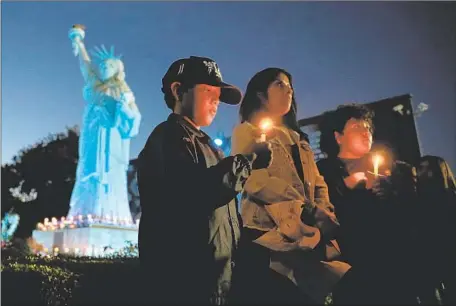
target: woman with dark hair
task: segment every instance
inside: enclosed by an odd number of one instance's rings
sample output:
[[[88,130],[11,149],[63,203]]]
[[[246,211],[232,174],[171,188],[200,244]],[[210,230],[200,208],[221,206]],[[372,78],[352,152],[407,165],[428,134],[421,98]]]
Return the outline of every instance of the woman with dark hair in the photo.
[[[297,107],[290,73],[280,68],[268,68],[257,73],[249,82],[240,109],[241,124],[235,127],[232,138],[232,154],[249,154],[255,143],[259,141],[270,142],[274,158],[269,168],[260,170],[253,170],[251,176],[247,181],[242,196],[242,211],[243,231],[240,248],[240,257],[237,261],[234,284],[236,293],[232,302],[270,304],[304,303],[323,304],[326,296],[350,267],[347,263],[333,260],[339,253],[338,245],[333,238],[338,223],[333,211],[333,206],[329,201],[327,187],[315,164],[314,156],[308,142],[307,135],[300,130],[296,118]],[[260,129],[265,119],[273,123],[269,131]]]
[[[434,293],[437,288],[443,289],[443,300],[444,304],[452,305],[456,304],[455,293],[456,285],[455,280],[454,261],[456,257],[456,184],[454,176],[447,162],[442,157],[426,155],[422,157],[417,166],[417,192],[419,196],[419,208],[421,224],[427,225],[419,235],[421,240],[429,246],[423,248],[424,253],[423,258],[428,273],[422,285],[422,294],[420,297],[424,303],[431,303],[435,302],[435,297]]]

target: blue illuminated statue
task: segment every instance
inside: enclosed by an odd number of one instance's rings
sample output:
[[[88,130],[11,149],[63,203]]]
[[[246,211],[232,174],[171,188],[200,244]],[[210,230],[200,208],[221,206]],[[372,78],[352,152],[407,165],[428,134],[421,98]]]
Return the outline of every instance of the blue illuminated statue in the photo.
[[[6,243],[6,242],[10,241],[14,234],[19,224],[20,216],[15,212],[13,207],[9,212],[6,213],[1,223],[1,241]]]
[[[125,80],[124,66],[119,56],[115,56],[113,47],[108,51],[102,44],[101,48],[96,47],[91,52],[93,59],[89,57],[83,42],[85,36],[84,25],[74,25],[69,32],[69,37],[72,42],[73,51],[74,55],[79,57],[81,70],[85,83],[83,90],[83,96],[86,101],[80,133],[79,146],[79,160],[77,169],[75,186],[72,193],[68,217],[75,217],[91,215],[94,220],[100,220],[104,222],[132,222],[127,193],[127,172],[129,161],[130,139],[138,134],[141,117],[140,113],[136,105],[134,96]]]

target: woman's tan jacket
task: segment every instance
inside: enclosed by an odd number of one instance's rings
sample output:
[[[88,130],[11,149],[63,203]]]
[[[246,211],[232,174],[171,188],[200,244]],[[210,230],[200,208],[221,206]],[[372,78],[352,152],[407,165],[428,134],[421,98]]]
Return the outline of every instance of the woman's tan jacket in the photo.
[[[303,204],[308,205],[316,204],[327,208],[332,207],[329,199],[327,186],[319,172],[315,162],[313,153],[307,141],[300,139],[300,135],[296,132],[284,127],[274,127],[266,140],[272,144],[273,158],[271,165],[266,169],[254,170],[245,185],[241,203],[241,213],[244,226],[266,232],[254,242],[271,249],[270,268],[287,277],[300,287],[303,291],[317,302],[322,302],[332,288],[351,266],[339,261],[332,261],[328,262],[315,256],[315,249],[321,239],[319,230],[303,224],[300,218]],[[245,122],[235,127],[232,137],[232,154],[251,154],[254,143],[259,139],[260,131],[250,123]],[[298,144],[300,158],[302,163],[304,182],[300,179],[292,158],[292,146]],[[338,249],[337,242],[327,242]]]

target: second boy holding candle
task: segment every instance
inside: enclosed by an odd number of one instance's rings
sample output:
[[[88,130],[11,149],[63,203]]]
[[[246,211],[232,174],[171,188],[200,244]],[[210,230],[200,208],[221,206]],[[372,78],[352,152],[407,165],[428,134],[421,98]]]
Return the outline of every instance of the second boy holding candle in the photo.
[[[408,203],[413,202],[413,184],[403,184],[407,181],[413,182],[412,167],[402,162],[396,161],[382,164],[391,168],[392,176],[385,176],[385,167],[375,169],[375,157],[371,153],[373,138],[373,113],[363,105],[357,104],[341,105],[334,111],[326,113],[320,126],[321,133],[320,146],[322,151],[328,154],[328,158],[319,161],[317,165],[327,184],[331,201],[335,207],[335,212],[340,222],[340,230],[338,237],[344,259],[352,265],[352,269],[348,272],[345,279],[334,293],[334,301],[338,304],[369,304],[373,303],[386,304],[390,303],[403,304],[412,304],[414,300],[413,286],[410,277],[413,257],[407,256],[407,245],[413,244],[411,232],[413,219],[412,214],[406,208]]]

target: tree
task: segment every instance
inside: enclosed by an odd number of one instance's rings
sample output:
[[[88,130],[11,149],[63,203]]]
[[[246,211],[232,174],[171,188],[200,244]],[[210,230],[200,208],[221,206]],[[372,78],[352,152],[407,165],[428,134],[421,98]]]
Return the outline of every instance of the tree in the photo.
[[[71,194],[75,181],[76,170],[78,159],[78,149],[79,131],[77,127],[67,128],[66,133],[51,134],[46,138],[32,146],[21,150],[18,155],[14,157],[12,164],[2,166],[2,179],[6,175],[7,181],[2,180],[2,204],[5,198],[10,208],[14,206],[22,218],[18,230],[19,236],[30,236],[36,224],[46,217],[54,217],[67,216]],[[12,188],[13,194],[7,192]]]
[[[1,204],[2,202],[1,209],[1,216],[3,217],[7,211],[8,211],[18,203],[18,199],[12,195],[11,188],[14,188],[20,185],[21,180],[20,176],[17,172],[13,165],[8,164],[1,167]]]

